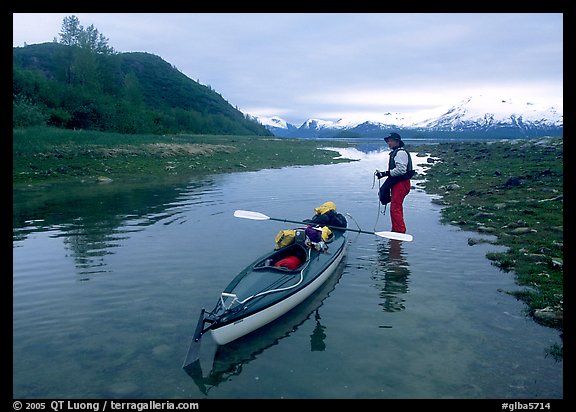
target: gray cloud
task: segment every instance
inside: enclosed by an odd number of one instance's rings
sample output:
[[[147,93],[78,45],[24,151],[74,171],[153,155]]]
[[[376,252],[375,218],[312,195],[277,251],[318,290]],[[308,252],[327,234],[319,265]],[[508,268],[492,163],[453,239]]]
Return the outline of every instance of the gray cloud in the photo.
[[[459,101],[473,93],[498,94],[562,106],[563,90],[563,15],[559,13],[440,13],[405,14],[315,13],[256,13],[179,14],[167,13],[144,14],[134,13],[14,13],[13,46],[51,41],[59,33],[64,16],[76,15],[83,26],[93,25],[109,39],[109,44],[119,51],[143,51],[158,55],[191,78],[212,87],[234,106],[247,113],[258,115],[279,115],[298,125],[310,117],[330,116],[334,119],[354,113],[375,113],[421,110]]]

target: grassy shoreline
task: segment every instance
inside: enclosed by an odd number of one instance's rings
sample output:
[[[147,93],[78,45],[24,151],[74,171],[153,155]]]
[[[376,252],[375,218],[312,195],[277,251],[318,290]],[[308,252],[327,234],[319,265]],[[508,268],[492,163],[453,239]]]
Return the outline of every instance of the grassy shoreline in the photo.
[[[465,142],[408,146],[413,154],[427,154],[438,160],[429,164],[423,184],[428,193],[440,195],[438,202],[443,203],[442,218],[444,223],[460,226],[464,229],[496,236],[494,243],[507,246],[508,252],[487,254],[487,258],[503,270],[514,272],[519,285],[527,287],[521,292],[510,293],[527,303],[528,314],[541,324],[563,330],[563,139],[556,138],[493,142]],[[50,128],[31,128],[13,130],[13,188],[23,188],[53,182],[69,181],[94,182],[121,179],[156,178],[258,170],[266,168],[346,162],[351,160],[335,158],[336,152],[320,149],[325,146],[348,147],[352,145],[342,141],[291,139],[246,136],[158,135],[125,135],[86,131],[75,131]],[[469,244],[484,240],[470,239]]]
[[[285,139],[269,137],[190,135],[126,135],[88,131],[73,131],[42,127],[42,128],[13,129],[13,184],[17,186],[66,180],[99,181],[144,177],[192,176],[204,174],[259,170],[263,168],[278,168],[286,166],[324,164],[348,161],[343,159],[334,159],[336,152],[321,149],[318,141]],[[347,144],[330,142],[334,146]]]

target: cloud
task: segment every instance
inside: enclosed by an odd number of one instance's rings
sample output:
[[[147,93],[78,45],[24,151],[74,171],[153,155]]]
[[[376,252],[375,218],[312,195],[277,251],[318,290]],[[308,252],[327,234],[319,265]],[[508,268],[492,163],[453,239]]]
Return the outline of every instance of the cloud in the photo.
[[[250,114],[287,116],[286,120],[297,125],[310,117],[328,116],[333,119],[359,113],[412,112],[455,103],[473,94],[501,93],[561,106],[563,95],[563,15],[559,13],[77,13],[77,17],[85,27],[92,24],[109,39],[109,44],[119,51],[142,51],[158,55],[189,77],[213,88],[234,106]],[[50,41],[58,34],[63,18],[73,13],[14,13],[13,42],[14,46]]]

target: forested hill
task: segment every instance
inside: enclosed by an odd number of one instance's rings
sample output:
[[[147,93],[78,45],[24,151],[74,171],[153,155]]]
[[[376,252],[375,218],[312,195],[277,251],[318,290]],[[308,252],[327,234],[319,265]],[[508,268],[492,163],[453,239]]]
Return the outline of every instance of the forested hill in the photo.
[[[236,109],[214,90],[189,78],[159,56],[141,52],[101,54],[75,46],[70,46],[53,42],[13,48],[13,121],[15,127],[45,124],[61,128],[94,130],[124,133],[189,133],[202,134],[273,135],[265,127]]]

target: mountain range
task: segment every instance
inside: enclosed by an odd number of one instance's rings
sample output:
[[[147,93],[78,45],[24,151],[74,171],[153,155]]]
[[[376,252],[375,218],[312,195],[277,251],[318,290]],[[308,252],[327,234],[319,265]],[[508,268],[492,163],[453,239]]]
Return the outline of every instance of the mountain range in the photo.
[[[309,119],[298,127],[279,117],[255,117],[243,113],[228,102],[217,92],[187,77],[176,68],[158,56],[141,52],[122,53],[107,55],[81,53],[82,49],[53,42],[13,48],[13,125],[21,127],[42,124],[70,129],[76,128],[125,133],[184,133],[262,135],[309,138],[338,138],[379,137],[392,131],[400,132],[403,138],[431,137],[436,138],[509,138],[551,136],[563,136],[563,110],[533,102],[515,101],[509,98],[496,98],[479,95],[467,97],[455,105],[417,113],[388,112],[372,118],[342,118],[337,120]]]
[[[478,95],[468,97],[454,105],[424,112],[407,114],[399,113],[385,113],[375,118],[346,119],[342,118],[335,121],[316,119],[308,119],[299,127],[291,124],[279,117],[255,117],[259,122],[277,137],[328,138],[380,137],[392,131],[400,132],[404,138],[411,138],[431,136],[438,137],[469,138],[511,138],[536,137],[549,135],[563,136],[563,114],[561,109],[532,102],[516,101],[509,98],[497,98]]]

